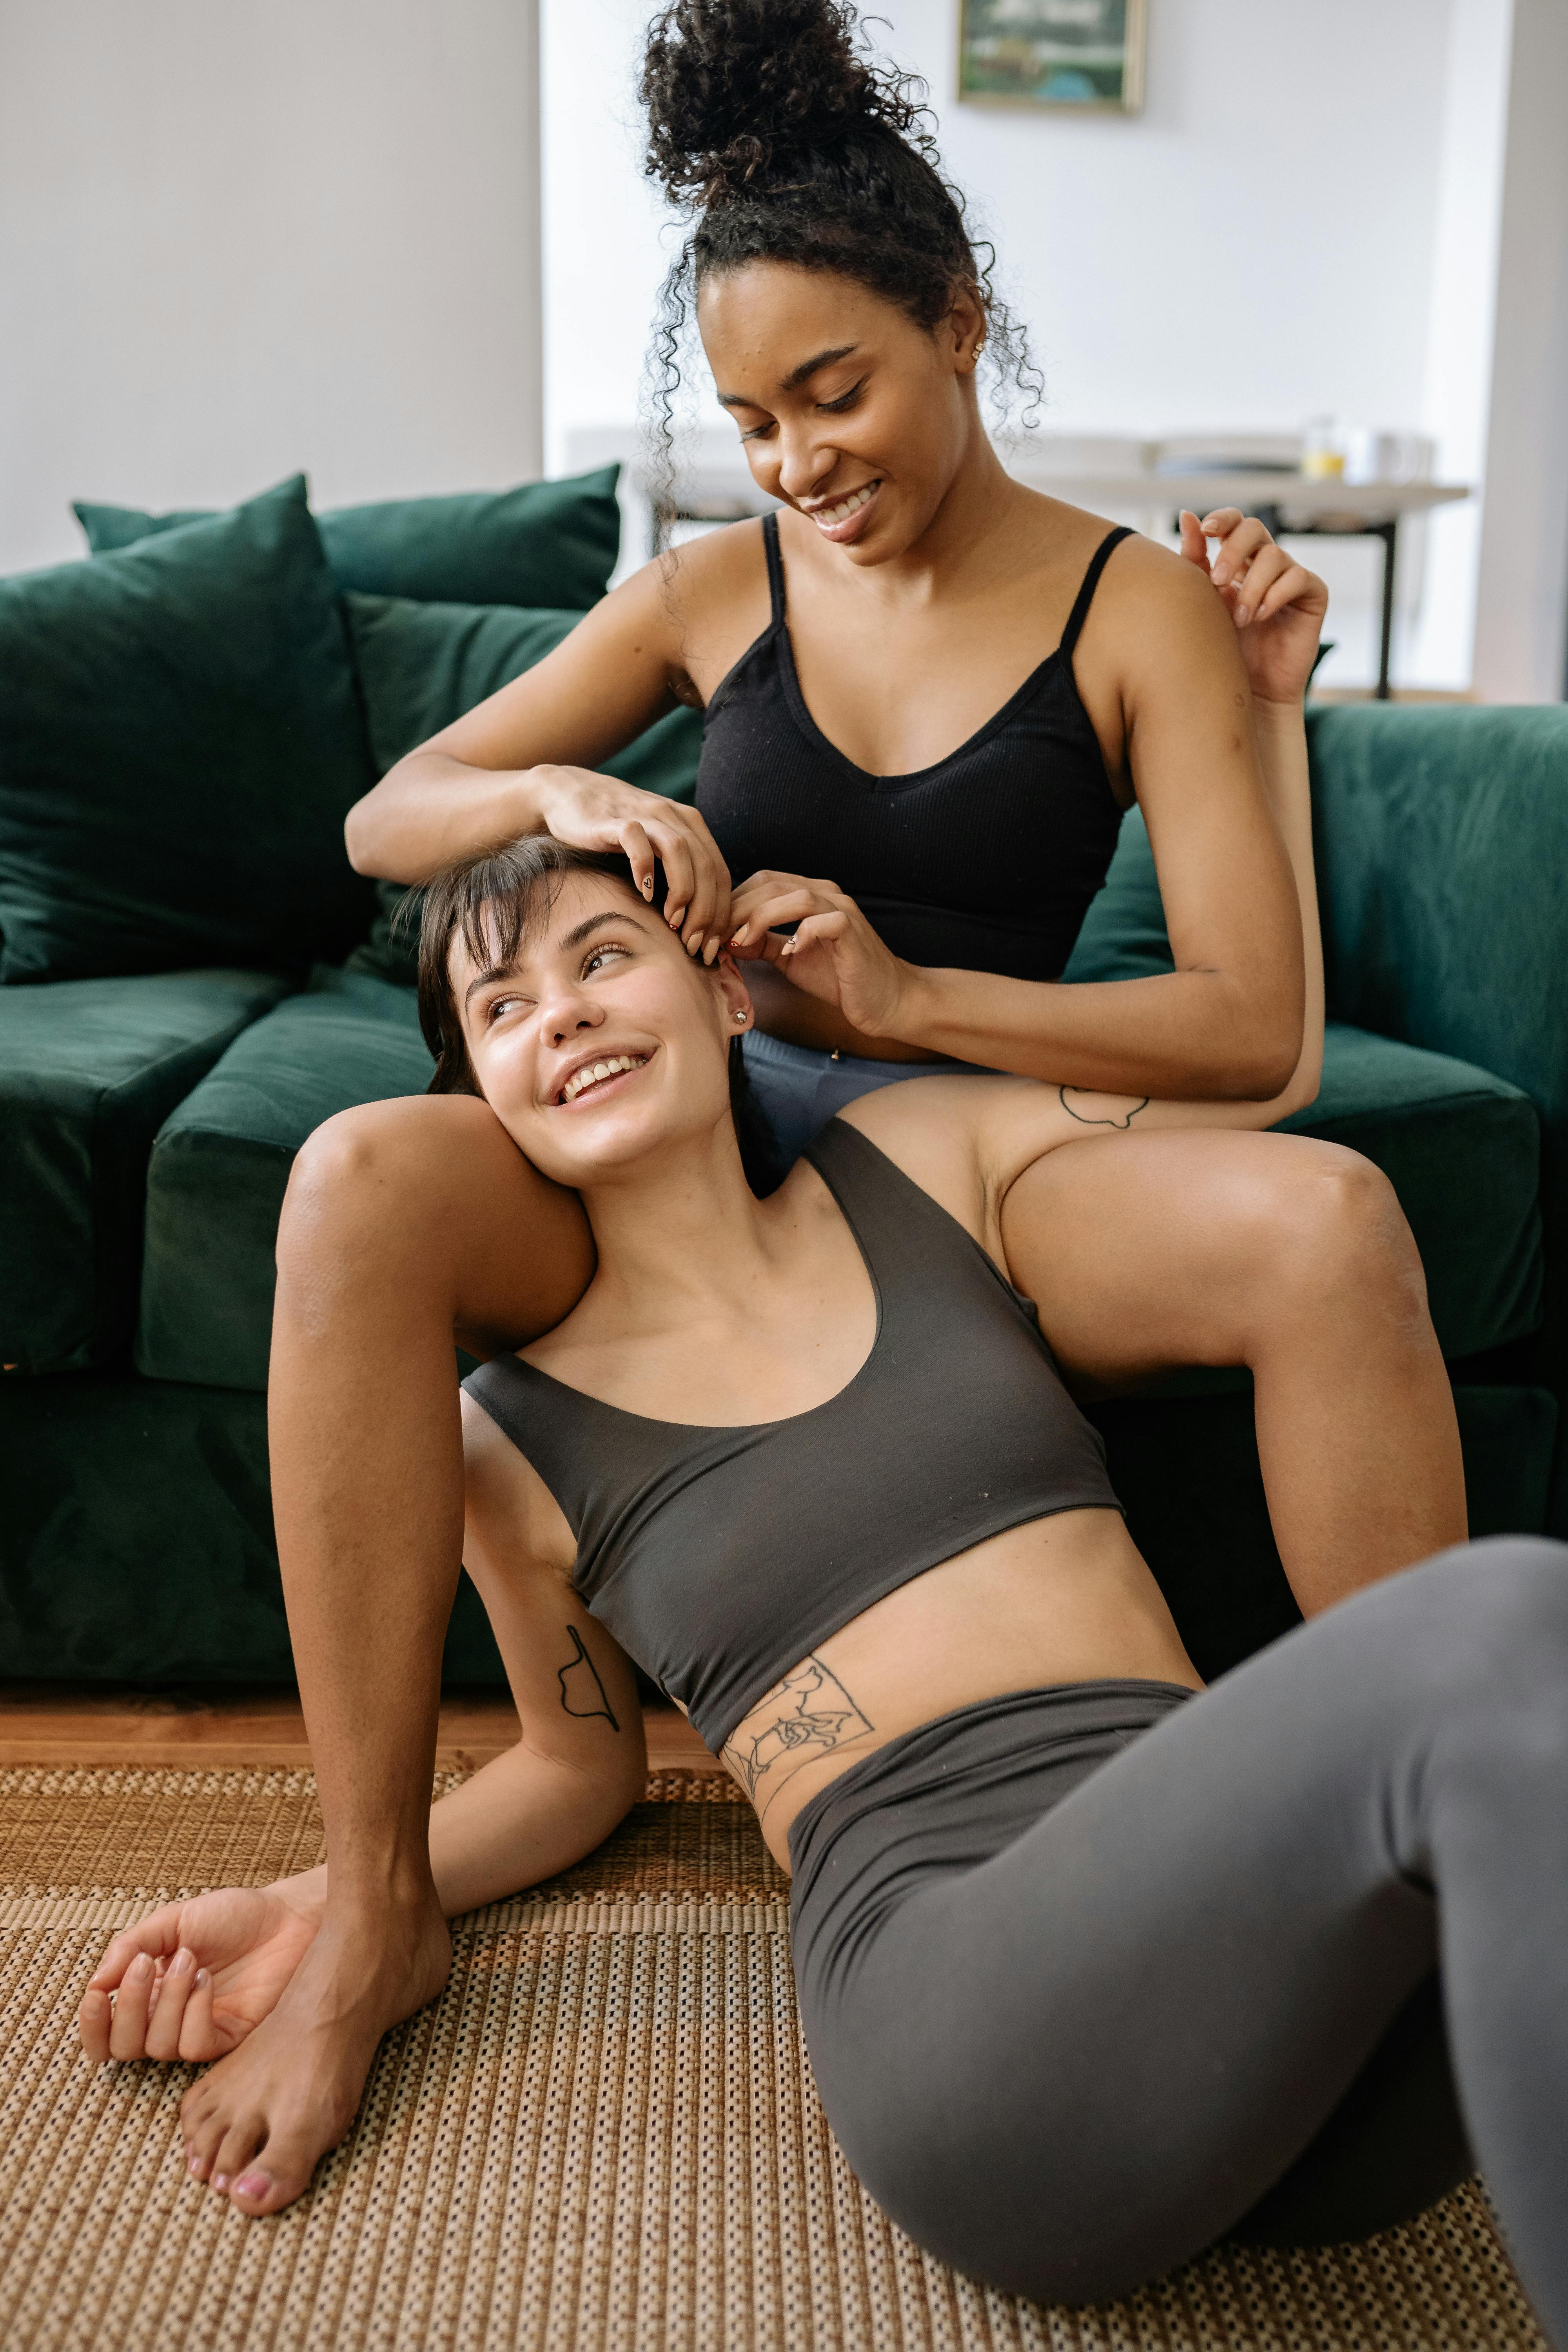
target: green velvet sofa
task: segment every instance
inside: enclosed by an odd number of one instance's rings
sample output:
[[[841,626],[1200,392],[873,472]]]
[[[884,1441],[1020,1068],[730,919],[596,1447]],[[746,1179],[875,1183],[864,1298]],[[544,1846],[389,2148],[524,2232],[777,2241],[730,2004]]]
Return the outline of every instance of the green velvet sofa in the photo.
[[[312,517],[299,481],[219,517],[79,508],[93,561],[0,582],[0,1675],[142,1684],[287,1682],[291,1671],[268,1503],[264,1400],[277,1218],[293,1154],[314,1126],[342,1107],[424,1089],[431,1069],[388,903],[346,867],[342,811],[402,751],[547,651],[602,591],[616,552],[613,473],[489,498],[414,501]],[[1331,1020],[1321,1099],[1291,1125],[1354,1146],[1388,1171],[1415,1231],[1456,1389],[1476,1531],[1568,1529],[1568,1483],[1557,1460],[1558,1406],[1568,1386],[1568,711],[1366,707],[1314,711],[1310,727]],[[1262,1499],[1245,1376],[1191,1371],[1096,1410],[1135,1533],[1163,1580],[1199,1664],[1212,1673],[1292,1622]],[[1068,968],[1072,981],[1169,968],[1148,839],[1133,817]],[[689,796],[700,730],[681,711],[613,762],[617,773]],[[497,1682],[500,1661],[465,1579],[447,1640],[450,1682]]]

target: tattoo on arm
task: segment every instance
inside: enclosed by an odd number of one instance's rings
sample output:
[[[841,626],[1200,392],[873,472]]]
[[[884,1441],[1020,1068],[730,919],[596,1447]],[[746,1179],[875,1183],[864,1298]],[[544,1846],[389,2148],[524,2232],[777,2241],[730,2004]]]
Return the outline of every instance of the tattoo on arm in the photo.
[[[742,1732],[726,1746],[722,1755],[755,1802],[759,1783],[769,1774],[777,1774],[767,1801],[799,1767],[875,1729],[835,1675],[813,1654],[765,1696]]]
[[[574,1646],[574,1655],[558,1670],[563,1711],[582,1718],[603,1717],[617,1733],[619,1727],[598,1674],[575,1626],[566,1627]]]
[[[1085,1108],[1076,1108],[1068,1098],[1069,1095],[1077,1096],[1081,1105],[1094,1099],[1106,1100],[1106,1097],[1089,1090],[1064,1086],[1058,1087],[1058,1097],[1064,1110],[1078,1123],[1126,1130],[1142,1109],[1148,1107],[1151,1097],[1142,1097],[1122,1115],[1093,1115]]]

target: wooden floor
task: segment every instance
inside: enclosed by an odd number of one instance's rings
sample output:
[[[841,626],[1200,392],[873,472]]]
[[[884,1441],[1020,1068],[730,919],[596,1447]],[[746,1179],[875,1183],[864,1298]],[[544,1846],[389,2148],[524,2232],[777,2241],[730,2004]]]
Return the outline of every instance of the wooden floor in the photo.
[[[270,1689],[148,1693],[89,1686],[0,1684],[0,1765],[179,1767],[225,1769],[247,1765],[308,1769],[310,1756],[299,1699],[292,1694]],[[437,1769],[476,1769],[516,1743],[521,1725],[510,1699],[488,1693],[448,1694],[442,1704],[436,1759]],[[650,1770],[700,1768],[713,1763],[709,1751],[678,1709],[663,1706],[645,1709]]]

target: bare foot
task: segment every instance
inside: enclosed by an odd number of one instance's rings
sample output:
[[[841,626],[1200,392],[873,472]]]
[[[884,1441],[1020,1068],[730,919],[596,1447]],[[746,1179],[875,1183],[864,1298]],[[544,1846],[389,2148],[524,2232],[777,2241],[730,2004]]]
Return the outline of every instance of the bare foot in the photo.
[[[450,1942],[445,1920],[432,1902],[427,1909],[326,1918],[274,2008],[242,2043],[194,2084],[181,2104],[188,2170],[251,2216],[278,2212],[304,2192],[318,2159],[346,2136],[383,2033],[437,1995],[450,1972]]]

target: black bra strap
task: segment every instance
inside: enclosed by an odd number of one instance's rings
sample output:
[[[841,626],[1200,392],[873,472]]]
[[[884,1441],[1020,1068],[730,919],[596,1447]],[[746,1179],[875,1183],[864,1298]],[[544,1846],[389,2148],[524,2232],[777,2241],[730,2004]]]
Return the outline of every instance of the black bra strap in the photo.
[[[1121,541],[1135,534],[1130,526],[1121,526],[1112,530],[1099,545],[1089,563],[1060,641],[1060,650],[1070,657],[1091,603],[1103,569],[1110,554]]]
[[[772,621],[775,626],[783,622],[785,610],[784,581],[778,536],[777,510],[770,510],[763,517],[763,530],[767,563],[772,605]]]

